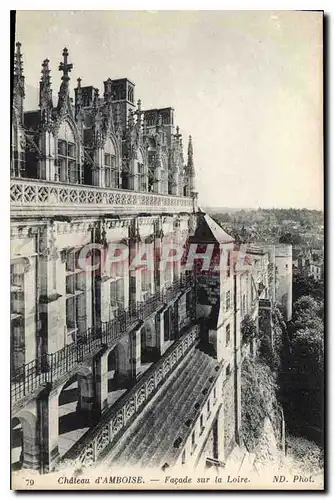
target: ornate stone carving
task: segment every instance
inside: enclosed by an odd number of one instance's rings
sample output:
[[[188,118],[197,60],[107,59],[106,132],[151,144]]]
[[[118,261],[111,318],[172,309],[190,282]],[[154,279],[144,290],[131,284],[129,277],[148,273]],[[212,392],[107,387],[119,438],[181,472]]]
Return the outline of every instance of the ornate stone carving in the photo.
[[[59,66],[59,70],[63,72],[63,76],[61,78],[62,81],[58,95],[58,103],[57,110],[60,115],[66,114],[70,108],[69,93],[69,83],[70,79],[69,74],[73,68],[73,64],[68,64],[68,51],[65,47],[62,54],[63,56],[63,62],[61,62]]]
[[[111,189],[106,190],[102,188],[83,186],[70,186],[48,182],[39,183],[37,180],[11,180],[10,195],[13,213],[17,210],[19,212],[26,212],[31,207],[35,214],[41,214],[46,215],[53,212],[55,208],[59,211],[59,207],[63,205],[63,213],[70,213],[66,210],[71,209],[72,213],[79,212],[86,209],[96,207],[97,212],[101,212],[101,204],[105,205],[103,209],[105,213],[109,212],[113,213],[119,208],[126,207],[127,210],[132,207],[134,212],[142,211],[153,212],[161,212],[165,211],[172,212],[192,212],[192,199],[189,197],[181,197],[169,195],[163,195],[152,193],[140,193],[129,190]]]
[[[41,256],[45,258],[56,259],[59,257],[59,254],[55,244],[56,243],[55,228],[55,223],[51,222],[50,226],[46,227],[40,239],[39,252]]]

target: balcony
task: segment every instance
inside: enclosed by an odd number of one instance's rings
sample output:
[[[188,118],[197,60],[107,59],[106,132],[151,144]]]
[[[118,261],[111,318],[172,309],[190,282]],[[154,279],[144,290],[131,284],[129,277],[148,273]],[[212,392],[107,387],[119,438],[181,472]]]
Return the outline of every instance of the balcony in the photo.
[[[172,195],[138,192],[127,190],[68,184],[42,180],[12,179],[10,187],[11,213],[12,217],[54,216],[58,214],[68,216],[84,213],[88,215],[111,214],[137,214],[141,212],[158,213],[173,213],[186,212],[191,213],[193,209],[193,198]]]
[[[12,371],[12,400],[14,404],[38,391],[47,383],[53,383],[70,373],[87,359],[98,353],[103,346],[111,347],[117,343],[130,328],[140,321],[143,321],[165,304],[169,302],[168,298],[171,292],[176,293],[185,291],[194,286],[193,276],[183,276],[167,290],[159,291],[149,297],[146,301],[135,304],[128,310],[119,310],[114,318],[107,322],[99,324],[76,336],[76,341],[53,353],[45,353],[41,359],[36,359]]]
[[[159,361],[150,367],[136,385],[123,396],[111,407],[105,412],[96,426],[91,428],[64,456],[62,460],[78,462],[86,466],[90,466],[99,459],[106,455],[112,446],[130,426],[138,415],[143,411],[148,403],[157,393],[167,380],[169,380],[171,373],[177,369],[181,362],[189,352],[199,341],[199,329],[198,325],[194,325],[185,332],[181,338],[177,340]]]

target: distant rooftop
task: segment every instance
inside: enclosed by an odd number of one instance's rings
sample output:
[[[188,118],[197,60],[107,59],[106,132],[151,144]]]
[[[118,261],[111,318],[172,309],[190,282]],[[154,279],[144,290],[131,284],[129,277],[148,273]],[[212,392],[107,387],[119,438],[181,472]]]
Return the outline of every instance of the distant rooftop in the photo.
[[[201,213],[199,216],[198,225],[193,238],[197,241],[202,241],[206,243],[216,243],[223,244],[232,243],[236,240],[229,234],[219,225],[207,214]]]

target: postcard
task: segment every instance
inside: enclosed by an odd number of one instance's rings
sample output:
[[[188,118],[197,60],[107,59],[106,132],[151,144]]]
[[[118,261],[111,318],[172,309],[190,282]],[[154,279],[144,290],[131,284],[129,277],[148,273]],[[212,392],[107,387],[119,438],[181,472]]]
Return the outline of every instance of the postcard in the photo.
[[[318,11],[264,11],[146,10],[38,11],[12,12],[11,216],[10,311],[11,339],[11,473],[13,490],[324,490],[324,262],[323,169],[323,13]]]

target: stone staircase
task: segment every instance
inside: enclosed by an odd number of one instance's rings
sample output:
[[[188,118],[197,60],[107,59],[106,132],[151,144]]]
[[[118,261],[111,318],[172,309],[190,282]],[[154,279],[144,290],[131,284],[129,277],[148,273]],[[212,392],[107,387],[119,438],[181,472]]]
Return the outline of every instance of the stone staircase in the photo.
[[[107,456],[106,461],[121,467],[127,466],[160,467],[166,463],[171,464],[178,456],[189,430],[190,422],[199,410],[199,406],[206,396],[202,392],[206,387],[210,387],[214,379],[218,374],[219,366],[213,358],[196,347],[189,355],[182,369],[177,375],[158,395],[131,430],[131,434],[126,437],[112,454],[109,461]],[[176,439],[180,442],[179,446],[174,446]]]

